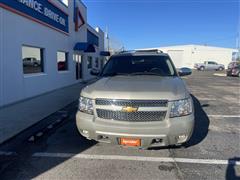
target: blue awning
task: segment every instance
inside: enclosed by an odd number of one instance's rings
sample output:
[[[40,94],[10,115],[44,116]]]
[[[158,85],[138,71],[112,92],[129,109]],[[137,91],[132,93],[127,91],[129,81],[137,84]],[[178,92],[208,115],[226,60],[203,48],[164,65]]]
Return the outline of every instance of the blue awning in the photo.
[[[102,56],[110,56],[110,52],[108,51],[101,51],[100,54]]]
[[[74,50],[77,51],[83,51],[89,53],[95,53],[96,51],[96,50],[93,44],[90,44],[86,42],[78,42],[80,43],[76,43],[74,47]]]

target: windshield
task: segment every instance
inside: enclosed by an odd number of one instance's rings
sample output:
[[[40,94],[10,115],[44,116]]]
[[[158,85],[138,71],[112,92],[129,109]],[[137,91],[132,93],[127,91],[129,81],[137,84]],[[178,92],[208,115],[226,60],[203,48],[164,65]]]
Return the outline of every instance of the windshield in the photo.
[[[176,76],[177,74],[173,65],[171,61],[168,56],[114,56],[116,57],[112,57],[106,65],[102,72],[101,76],[105,76],[124,75],[148,75],[169,76]]]

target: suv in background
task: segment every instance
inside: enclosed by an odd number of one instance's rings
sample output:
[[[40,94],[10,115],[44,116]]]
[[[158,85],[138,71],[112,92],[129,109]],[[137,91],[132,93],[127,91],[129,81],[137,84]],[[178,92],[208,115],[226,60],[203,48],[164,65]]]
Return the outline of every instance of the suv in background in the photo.
[[[34,66],[35,67],[40,66],[40,60],[39,62],[36,58],[32,57],[26,57],[28,58],[24,58],[23,61],[23,65],[26,66]]]
[[[200,71],[207,70],[217,70],[222,71],[226,68],[225,67],[223,64],[219,64],[213,61],[206,61],[203,63],[198,63],[194,64],[194,68],[198,69],[196,70],[202,70]]]
[[[236,76],[240,77],[240,62],[238,61],[233,62],[229,63],[228,68],[226,72],[227,76]]]
[[[111,143],[124,146],[132,146],[142,148],[156,147],[172,145],[180,145],[186,143],[192,135],[194,123],[194,110],[192,98],[186,87],[184,81],[178,76],[191,75],[191,70],[187,68],[182,68],[177,72],[168,54],[157,51],[136,51],[132,52],[124,52],[112,56],[104,67],[101,73],[91,71],[92,75],[99,75],[99,81],[85,87],[80,94],[79,105],[79,109],[76,115],[76,122],[79,133],[88,139],[92,139],[100,142]]]

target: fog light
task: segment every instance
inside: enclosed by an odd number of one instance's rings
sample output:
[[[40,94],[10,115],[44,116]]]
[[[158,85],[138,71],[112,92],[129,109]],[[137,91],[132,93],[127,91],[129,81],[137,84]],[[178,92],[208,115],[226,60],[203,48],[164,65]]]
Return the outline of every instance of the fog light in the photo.
[[[103,139],[108,139],[108,136],[103,135],[102,138]]]
[[[152,144],[158,144],[163,142],[163,140],[158,138],[152,140]]]
[[[159,138],[155,139],[155,142],[158,143],[162,142],[162,139],[157,139]]]
[[[82,133],[85,135],[89,135],[89,131],[85,130],[82,130]]]
[[[184,133],[183,135],[181,135],[177,136],[177,143],[182,143],[186,141],[187,137]]]

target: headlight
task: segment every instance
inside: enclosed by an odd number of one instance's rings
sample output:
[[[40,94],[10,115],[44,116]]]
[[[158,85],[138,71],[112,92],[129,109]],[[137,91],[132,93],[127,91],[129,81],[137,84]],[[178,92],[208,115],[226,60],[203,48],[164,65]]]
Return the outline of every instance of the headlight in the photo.
[[[93,106],[92,99],[87,98],[83,97],[80,97],[79,102],[79,110],[82,112],[93,115]]]
[[[175,117],[185,116],[191,114],[192,112],[192,103],[191,98],[186,98],[188,99],[185,99],[174,101],[172,103],[170,115],[170,118]]]

